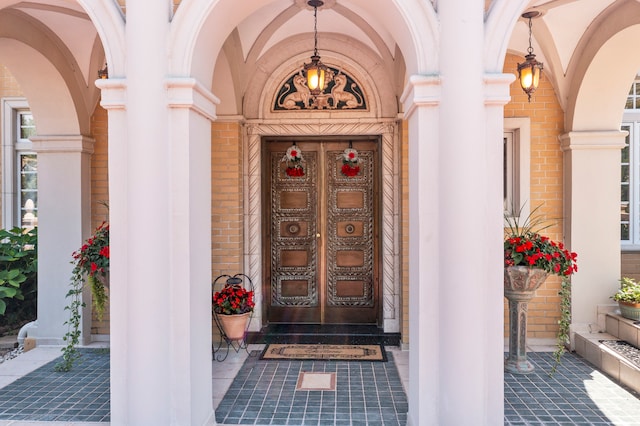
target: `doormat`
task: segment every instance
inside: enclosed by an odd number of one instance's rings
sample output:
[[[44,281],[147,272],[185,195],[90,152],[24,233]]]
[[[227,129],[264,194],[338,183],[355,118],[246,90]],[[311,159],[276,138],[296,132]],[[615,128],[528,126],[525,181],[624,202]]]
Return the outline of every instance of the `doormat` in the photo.
[[[341,345],[319,344],[289,344],[269,343],[265,348],[261,354],[259,359],[270,360],[328,360],[351,361],[376,361],[387,362],[386,352],[383,345],[378,344],[368,345]]]

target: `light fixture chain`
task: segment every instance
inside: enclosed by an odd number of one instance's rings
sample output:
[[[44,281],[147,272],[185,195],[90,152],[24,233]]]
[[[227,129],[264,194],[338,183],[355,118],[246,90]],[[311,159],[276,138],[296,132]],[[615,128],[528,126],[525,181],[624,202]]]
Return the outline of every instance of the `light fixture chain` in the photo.
[[[317,42],[317,6],[314,6],[314,55],[316,56],[318,55]]]
[[[532,42],[532,19],[533,18],[529,17],[529,44],[528,51],[527,49],[528,54],[532,54],[533,53]]]

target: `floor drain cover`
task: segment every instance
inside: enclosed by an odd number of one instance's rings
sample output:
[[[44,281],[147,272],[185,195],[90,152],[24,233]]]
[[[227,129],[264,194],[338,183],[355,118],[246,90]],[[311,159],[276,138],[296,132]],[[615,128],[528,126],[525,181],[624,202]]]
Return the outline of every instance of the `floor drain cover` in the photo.
[[[628,361],[638,367],[640,367],[640,349],[637,348],[630,344],[625,341],[619,340],[599,340],[603,345],[617,353],[623,357]]]

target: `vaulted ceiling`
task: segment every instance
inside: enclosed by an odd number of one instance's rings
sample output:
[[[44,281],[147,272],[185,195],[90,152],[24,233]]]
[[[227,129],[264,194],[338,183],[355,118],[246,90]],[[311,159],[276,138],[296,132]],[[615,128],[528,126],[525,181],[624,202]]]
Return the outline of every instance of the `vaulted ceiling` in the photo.
[[[538,59],[545,63],[545,69],[562,97],[571,82],[562,81],[579,59],[588,40],[599,32],[607,30],[617,10],[632,10],[636,5],[639,12],[636,16],[626,12],[624,18],[617,16],[618,25],[627,25],[620,20],[629,19],[628,26],[640,21],[640,3],[636,0],[531,0],[526,10],[540,11],[542,16],[533,20],[533,47]],[[78,82],[91,93],[97,69],[104,66],[104,53],[95,26],[76,0],[36,0],[30,1],[0,0],[0,17],[5,16],[8,22],[18,22],[40,32],[50,39],[64,57],[70,60]],[[322,57],[323,40],[339,35],[339,40],[351,40],[353,50],[365,46],[392,73],[402,72],[402,55],[392,34],[387,30],[393,9],[391,0],[376,0],[376,7],[371,7],[371,0],[325,0],[325,4],[318,11],[319,50]],[[232,49],[234,58],[227,57],[228,61],[242,60],[243,64],[232,65],[231,69],[259,63],[264,53],[291,40],[312,38],[313,24],[313,12],[304,0],[264,0],[264,6],[241,21],[229,36],[226,52],[228,57]],[[508,43],[508,51],[523,56],[528,45],[528,26],[526,20],[520,18]],[[13,38],[20,41],[21,36],[10,31],[20,31],[21,25],[0,29],[0,38]],[[486,0],[485,5],[487,17],[502,2],[512,0]],[[179,13],[180,2],[176,0],[164,0],[169,4]],[[126,10],[125,0],[116,0],[124,14]],[[438,1],[425,2],[425,7],[438,7]],[[394,77],[394,85],[403,85]],[[0,64],[7,61],[0,55]]]

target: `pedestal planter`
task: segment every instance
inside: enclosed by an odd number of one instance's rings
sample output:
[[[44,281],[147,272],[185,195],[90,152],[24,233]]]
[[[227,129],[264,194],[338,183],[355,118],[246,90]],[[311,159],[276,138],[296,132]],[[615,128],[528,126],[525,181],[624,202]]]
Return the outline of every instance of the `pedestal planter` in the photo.
[[[531,268],[526,266],[512,266],[504,268],[504,294],[509,302],[509,318],[510,322],[509,335],[509,352],[508,357],[505,361],[505,370],[512,373],[523,374],[529,373],[534,370],[533,365],[527,360],[526,353],[527,320],[528,302],[534,297],[536,289],[544,283],[548,275],[546,271],[542,269]]]

